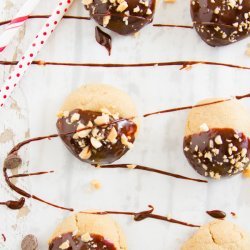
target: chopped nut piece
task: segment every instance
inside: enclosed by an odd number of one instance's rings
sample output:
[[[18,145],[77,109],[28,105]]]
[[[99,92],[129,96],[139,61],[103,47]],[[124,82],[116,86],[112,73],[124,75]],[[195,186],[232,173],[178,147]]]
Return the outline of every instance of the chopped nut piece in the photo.
[[[152,13],[151,9],[147,9],[147,10],[146,14],[149,15],[153,14]]]
[[[167,219],[170,220],[172,219],[172,214],[167,214]]]
[[[116,10],[118,12],[122,12],[128,8],[128,5],[126,1],[122,1],[124,2],[120,3]]]
[[[128,167],[127,168],[131,169],[135,169],[137,166],[138,165],[130,164],[126,166]]]
[[[241,156],[243,157],[246,156],[247,152],[247,149],[245,148],[243,148],[241,152]]]
[[[95,138],[93,137],[92,136],[90,140],[92,145],[95,149],[101,148],[99,147],[102,147],[102,143]]]
[[[215,173],[214,177],[213,178],[218,180],[222,177],[221,176],[219,173]]]
[[[92,135],[95,137],[97,137],[98,133],[100,130],[98,128],[94,128],[92,131]]]
[[[70,247],[69,240],[67,240],[59,246],[59,248],[65,250],[63,249],[68,249]]]
[[[83,130],[80,129],[85,129],[83,128],[87,127],[82,124],[79,124],[77,127],[77,132],[78,130],[82,130],[78,132],[77,133],[78,137],[83,138],[87,137],[91,131],[91,129],[87,129]]]
[[[138,6],[134,8],[133,11],[134,13],[138,13],[140,11],[140,7]]]
[[[200,131],[206,132],[209,131],[209,128],[207,124],[205,123],[204,123],[200,125]]]
[[[70,122],[71,120],[71,124],[72,123],[79,120],[80,118],[80,114],[76,113],[74,113],[71,117]]]
[[[218,134],[215,138],[215,143],[219,145],[221,145],[223,143],[222,140],[221,136],[219,135]]]
[[[206,158],[210,160],[211,163],[212,161],[212,156],[211,152],[206,152],[204,156]]]
[[[91,184],[92,188],[96,189],[100,189],[101,187],[101,183],[97,180],[92,180],[90,184]]]
[[[112,128],[107,138],[107,140],[111,142],[113,144],[115,144],[117,142],[117,138],[116,140],[118,134],[115,128],[116,127],[112,127]]]
[[[80,158],[84,160],[86,160],[90,158],[91,156],[91,152],[89,146],[86,146],[79,155]]]
[[[236,168],[243,168],[244,166],[245,165],[241,162],[237,162],[235,165]]]
[[[128,147],[129,149],[133,147],[133,145],[130,141],[129,143],[127,136],[124,134],[122,134],[121,139],[122,144]]]
[[[102,114],[102,116],[98,116],[94,121],[94,122],[96,125],[100,125],[109,123],[109,115],[105,114]]]
[[[86,233],[81,236],[81,240],[84,242],[88,242],[92,240],[92,238],[89,233]]]
[[[105,16],[103,18],[103,27],[107,27],[107,25],[108,25],[111,18],[111,16],[109,15]],[[103,111],[103,113],[104,113],[104,112]]]

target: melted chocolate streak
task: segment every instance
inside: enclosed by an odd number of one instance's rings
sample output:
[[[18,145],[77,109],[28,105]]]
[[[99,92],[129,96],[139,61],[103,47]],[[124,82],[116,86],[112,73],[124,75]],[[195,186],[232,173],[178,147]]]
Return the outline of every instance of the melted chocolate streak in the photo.
[[[145,219],[150,218],[165,221],[167,221],[171,223],[179,224],[184,226],[193,227],[200,227],[200,225],[191,224],[186,222],[181,221],[171,218],[170,218],[156,214],[153,214],[154,208],[152,205],[148,205],[149,209],[149,210],[144,211],[140,212],[131,212],[117,211],[113,211],[95,212],[82,212],[80,213],[94,214],[98,214],[102,215],[107,214],[126,215],[133,216],[135,221],[141,221]]]
[[[192,29],[193,27],[194,26],[185,25],[181,25],[163,24],[155,24],[152,26],[157,27],[165,27],[182,28],[187,28]],[[67,15],[66,15],[62,18],[65,19],[69,19],[86,20],[91,20],[91,18],[89,17],[77,16]],[[49,15],[32,15],[28,17],[30,18],[28,19],[39,19],[48,18],[51,16]],[[7,21],[2,21],[0,22],[0,26],[5,25],[11,22],[11,20],[5,20]],[[133,18],[142,19],[146,19],[142,17],[133,16]],[[100,16],[105,16],[108,14],[95,14],[95,16],[99,15]],[[125,16],[127,17],[129,15],[123,15],[125,18]],[[113,14],[112,14],[113,16],[115,15]],[[121,16],[121,14],[118,15]],[[110,15],[109,13],[108,15]]]
[[[224,219],[226,217],[226,213],[224,211],[218,210],[210,210],[212,211],[207,211],[207,214],[214,218],[219,219]]]
[[[148,167],[139,165],[136,165],[135,169],[143,170],[145,171],[152,172],[164,175],[173,177],[179,179],[189,180],[191,181],[207,183],[207,181],[205,180],[198,179],[186,177],[181,175],[175,174],[161,170]],[[99,167],[103,169],[108,168],[122,168],[126,169],[128,168],[127,166],[131,164],[114,164],[110,165],[103,165]]]
[[[202,65],[219,66],[231,68],[235,68],[245,70],[250,70],[250,67],[232,64],[216,62],[208,61],[178,61],[160,62],[138,63],[124,63],[120,64],[112,63],[84,63],[62,62],[51,62],[47,61],[37,60],[38,61],[34,61],[30,64],[42,66],[61,66],[82,67],[93,67],[114,68],[120,68],[147,67],[152,67],[159,66],[157,67],[176,66],[181,66],[180,70],[182,70],[188,68],[189,66]],[[0,61],[0,65],[15,65],[19,62],[17,61]]]
[[[22,189],[13,184],[10,179],[16,177],[28,176],[33,175],[43,174],[52,172],[53,171],[47,172],[40,172],[28,174],[24,174],[11,176],[8,176],[7,172],[7,168],[4,167],[3,170],[4,177],[7,184],[12,190],[25,197],[34,199],[47,204],[54,207],[70,211],[74,211],[74,208],[68,208],[57,205],[44,200],[34,195],[30,194]],[[227,99],[211,102],[203,104],[186,106],[170,109],[168,109],[156,112],[145,114],[144,113],[143,117],[147,117],[153,115],[172,112],[178,111],[210,105],[231,100],[233,98],[227,98]],[[53,135],[32,138],[19,143],[10,151],[8,155],[13,154],[17,154],[18,152],[23,146],[32,142],[48,139],[56,138],[60,136],[60,134],[51,134]],[[193,179],[179,175],[174,174],[160,170],[138,165],[137,168],[141,170],[153,172],[177,178],[189,180],[203,182],[207,182],[203,180]],[[196,225],[194,225],[172,219],[167,218],[159,215],[151,214],[151,211],[145,218],[149,217],[156,219],[163,220],[188,226],[199,227]],[[19,201],[13,201],[1,202],[0,205],[5,205],[13,209],[17,209],[21,202],[21,208],[26,200],[22,197]],[[119,165],[108,165],[102,167],[104,168],[124,168],[131,164],[121,164]],[[103,124],[98,126],[100,127],[117,123],[126,120],[133,119],[134,117],[129,118],[125,118],[116,120],[107,124]],[[124,212],[106,211],[106,213],[126,214],[131,215],[138,215],[131,212]],[[70,135],[74,133],[79,132],[83,130],[90,129],[90,127],[85,127],[85,128],[70,132],[61,134],[62,135]],[[250,97],[250,93],[246,94],[233,97],[239,100]],[[139,220],[137,216],[135,219]],[[151,210],[153,211],[151,206]]]
[[[13,178],[26,177],[40,175],[48,174],[50,173],[54,173],[54,171],[45,171],[41,172],[37,172],[24,174],[18,174],[10,176],[9,175],[9,179]]]

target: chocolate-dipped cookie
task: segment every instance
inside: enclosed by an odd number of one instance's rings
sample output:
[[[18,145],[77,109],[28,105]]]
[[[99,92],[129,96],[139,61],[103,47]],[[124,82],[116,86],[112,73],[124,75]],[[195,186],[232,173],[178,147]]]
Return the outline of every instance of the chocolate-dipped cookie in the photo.
[[[83,2],[86,7],[89,11],[91,16],[98,24],[122,35],[125,35],[137,32],[146,25],[152,22],[155,8],[155,0],[84,0]]]
[[[203,226],[189,239],[185,243],[180,250],[230,250],[250,250],[250,234],[245,231],[238,226],[231,222],[223,220],[215,220]]]
[[[199,35],[208,45],[215,46],[221,46],[230,44],[238,41],[245,38],[249,35],[250,27],[250,2],[246,0],[191,0],[191,14],[194,26]]]
[[[186,125],[183,147],[184,153],[189,163],[199,174],[216,179],[219,179],[223,176],[230,176],[241,172],[249,165],[250,151],[250,145],[249,141],[250,131],[250,120],[248,111],[240,104],[238,100],[233,99],[229,101],[225,101],[214,104],[207,105],[194,108],[189,113]],[[200,102],[199,104],[218,101],[221,99],[211,99]]]
[[[75,155],[78,159],[91,164],[104,164],[111,163],[117,160],[127,152],[132,147],[137,134],[139,125],[138,120],[133,118],[137,116],[137,112],[134,104],[129,96],[123,92],[111,86],[102,84],[93,84],[81,87],[68,96],[64,104],[61,109],[57,123],[57,128],[61,138],[71,153]]]
[[[66,249],[77,250],[126,250],[127,248],[124,235],[120,227],[109,215],[99,214],[91,214],[84,212],[78,213],[65,219],[56,229],[52,235],[49,240],[49,250],[64,250]]]

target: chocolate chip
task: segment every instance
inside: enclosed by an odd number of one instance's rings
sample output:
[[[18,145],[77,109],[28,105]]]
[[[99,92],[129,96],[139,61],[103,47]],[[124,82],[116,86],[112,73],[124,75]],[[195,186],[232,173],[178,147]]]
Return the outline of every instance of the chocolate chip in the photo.
[[[9,169],[13,169],[19,167],[22,163],[22,159],[20,158],[21,157],[15,154],[11,154],[9,155],[8,155],[4,162],[4,168]]]
[[[30,234],[26,236],[25,236],[22,241],[21,245],[21,249],[24,250],[38,250],[38,243],[37,239],[34,235]]]

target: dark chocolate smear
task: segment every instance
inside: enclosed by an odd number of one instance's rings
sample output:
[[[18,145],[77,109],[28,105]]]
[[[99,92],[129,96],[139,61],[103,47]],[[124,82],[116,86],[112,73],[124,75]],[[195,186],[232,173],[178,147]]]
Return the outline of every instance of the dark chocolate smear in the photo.
[[[206,183],[208,182],[205,180],[198,179],[192,178],[187,177],[182,175],[170,173],[170,172],[165,171],[158,169],[148,167],[139,165],[135,165],[135,169],[151,172],[157,173],[160,174],[172,177],[179,179],[187,180],[192,181]],[[104,169],[109,168],[120,168],[127,169],[128,167],[129,166],[134,164],[112,164],[110,165],[106,165],[96,166]]]
[[[97,26],[96,25],[95,32],[95,37],[97,42],[102,46],[104,46],[107,50],[109,55],[111,55],[112,41],[112,40],[111,36],[103,31]]]
[[[218,0],[213,2],[209,0],[192,0],[190,6],[191,4],[191,14],[194,26],[197,32],[204,42],[211,46],[222,46],[230,44],[238,41],[245,38],[249,35],[250,27],[249,25],[250,17],[248,14],[250,11],[250,5],[248,0],[239,1],[232,5],[230,1]]]
[[[83,138],[74,138],[72,132],[73,131],[77,131],[79,123],[83,125],[88,126],[90,121],[94,125],[94,120],[98,117],[102,116],[102,112],[91,111],[85,110],[75,109],[70,112],[68,117],[59,118],[57,122],[57,128],[61,138],[66,146],[72,154],[81,160],[90,164],[108,164],[113,162],[117,160],[127,152],[129,148],[123,144],[121,139],[123,134],[128,138],[129,143],[133,143],[135,139],[135,135],[137,131],[137,126],[132,119],[126,119],[122,118],[118,121],[111,116],[109,118],[110,123],[106,125],[102,125],[101,128],[98,128],[96,137],[100,137],[104,139],[101,140],[102,146],[98,148],[96,148],[92,145],[91,140],[94,137],[92,133],[95,126],[93,126],[88,130],[91,130],[87,136]],[[116,143],[112,143],[106,139],[113,127],[117,134]],[[86,159],[80,158],[80,154],[87,146],[92,154]],[[74,114],[79,114],[79,120],[70,124],[69,121]]]
[[[113,243],[110,242],[102,236],[97,234],[90,234],[91,240],[86,242],[82,241],[81,236],[73,236],[71,232],[64,234],[60,237],[53,239],[49,245],[49,250],[57,250],[62,249],[59,247],[63,244],[67,244],[69,246],[65,249],[76,250],[97,250],[101,249],[110,250],[116,250],[116,248]]]
[[[25,198],[21,197],[20,199],[16,201],[12,200],[11,200],[4,202],[0,202],[0,205],[4,205],[13,210],[21,209],[24,206],[25,202]]]
[[[99,215],[105,214],[109,214],[124,215],[133,216],[135,221],[140,221],[148,218],[165,221],[172,223],[181,225],[189,227],[200,227],[200,225],[197,225],[174,219],[174,218],[167,217],[152,213],[154,209],[155,208],[151,205],[149,205],[149,210],[144,211],[140,212],[135,212],[117,211],[112,211],[94,212],[83,212],[81,213],[96,214],[101,214]]]
[[[240,69],[245,70],[250,70],[250,67],[241,65],[232,64],[220,62],[204,61],[195,61],[191,60],[181,61],[157,62],[139,63],[119,63],[121,64],[113,63],[85,63],[63,62],[54,62],[38,60],[36,61],[31,62],[31,64],[41,66],[52,66],[50,65],[59,66],[84,67],[94,67],[115,68],[146,67],[152,67],[159,66],[157,67],[177,66],[181,66],[180,70],[187,68],[191,66],[200,65],[220,66],[224,67]],[[17,61],[0,61],[0,65],[15,65],[19,62]]]
[[[211,211],[207,211],[207,214],[214,218],[219,219],[224,219],[226,217],[226,213],[224,211],[218,210],[209,210]]]
[[[230,176],[242,172],[247,166],[249,162],[250,156],[250,142],[248,137],[244,134],[236,131],[230,128],[213,128],[206,132],[203,132],[184,137],[183,144],[184,153],[191,166],[200,174],[204,176],[208,176],[213,178],[218,179],[222,176]]]

